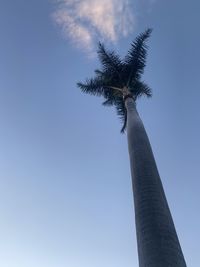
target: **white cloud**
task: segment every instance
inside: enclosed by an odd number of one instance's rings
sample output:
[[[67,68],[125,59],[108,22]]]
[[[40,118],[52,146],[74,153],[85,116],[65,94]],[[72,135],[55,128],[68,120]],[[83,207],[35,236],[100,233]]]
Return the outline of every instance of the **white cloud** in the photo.
[[[112,42],[116,42],[119,38],[127,36],[134,28],[134,20],[133,11],[131,3],[129,3],[133,0],[57,0],[58,5],[57,9],[53,15],[55,22],[60,26],[65,37],[68,38],[79,47],[92,51],[93,49],[93,45],[96,40],[104,40]]]

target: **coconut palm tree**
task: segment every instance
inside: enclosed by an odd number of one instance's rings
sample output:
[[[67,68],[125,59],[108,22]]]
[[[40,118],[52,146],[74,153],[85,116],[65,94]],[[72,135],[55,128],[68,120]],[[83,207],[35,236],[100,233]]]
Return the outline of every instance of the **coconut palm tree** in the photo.
[[[117,113],[122,120],[123,124],[121,132],[127,131],[128,146],[130,159],[135,210],[135,216],[139,261],[139,267],[186,267],[186,265],[168,205],[152,151],[150,143],[144,127],[136,108],[136,102],[141,95],[151,96],[151,90],[148,85],[141,80],[146,62],[147,50],[148,48],[146,43],[151,34],[151,29],[147,30],[138,36],[132,44],[127,56],[122,60],[115,52],[106,50],[103,44],[99,43],[98,55],[101,65],[101,69],[96,69],[94,78],[87,79],[85,83],[78,83],[78,87],[85,93],[104,97],[103,106],[115,106]]]

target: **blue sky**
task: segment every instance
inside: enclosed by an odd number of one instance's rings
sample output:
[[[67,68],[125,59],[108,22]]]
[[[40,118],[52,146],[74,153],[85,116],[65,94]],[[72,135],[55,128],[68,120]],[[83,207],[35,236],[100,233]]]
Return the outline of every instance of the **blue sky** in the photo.
[[[61,1],[32,0],[0,1],[0,126],[0,266],[7,267],[122,267],[138,267],[129,163],[127,148],[126,135],[120,135],[120,123],[113,109],[101,107],[102,99],[84,95],[77,88],[75,83],[91,76],[98,63],[94,53],[98,39],[104,42],[124,56],[134,36],[151,26],[154,30],[149,45],[148,63],[144,77],[153,90],[153,99],[141,99],[137,105],[149,136],[183,250],[188,266],[199,267],[200,216],[199,211],[200,198],[199,194],[200,182],[199,160],[200,134],[199,101],[200,97],[199,84],[200,39],[199,30],[199,11],[200,5],[198,1],[185,1],[143,0],[139,1],[115,0],[101,1]]]

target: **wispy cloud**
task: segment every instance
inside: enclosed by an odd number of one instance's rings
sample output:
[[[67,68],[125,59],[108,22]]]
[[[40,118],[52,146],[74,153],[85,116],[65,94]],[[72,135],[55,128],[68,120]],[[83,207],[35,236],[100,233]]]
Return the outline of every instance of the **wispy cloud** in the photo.
[[[117,42],[118,39],[126,36],[132,31],[134,27],[134,23],[133,8],[131,2],[134,0],[57,0],[58,7],[53,15],[54,20],[61,28],[64,36],[74,43],[77,46],[85,49],[92,52],[93,48],[94,42],[98,39],[111,42]]]

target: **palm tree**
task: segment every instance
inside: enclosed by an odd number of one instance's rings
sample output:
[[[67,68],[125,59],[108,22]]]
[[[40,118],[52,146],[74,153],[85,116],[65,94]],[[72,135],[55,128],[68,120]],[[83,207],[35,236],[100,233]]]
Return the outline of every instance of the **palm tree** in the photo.
[[[122,60],[115,52],[106,50],[103,44],[99,43],[98,55],[102,68],[95,71],[95,77],[91,79],[87,79],[85,83],[78,83],[78,87],[85,93],[104,97],[103,105],[108,106],[115,106],[117,113],[122,120],[123,124],[121,132],[124,132],[127,128],[127,135],[131,169],[135,211],[135,216],[139,261],[139,267],[186,267],[186,265],[176,232],[171,214],[168,205],[152,151],[150,143],[144,127],[136,108],[136,101],[141,95],[151,96],[151,89],[141,79],[146,64],[147,48],[146,42],[152,33],[150,28],[138,36],[132,44],[127,56]]]

